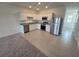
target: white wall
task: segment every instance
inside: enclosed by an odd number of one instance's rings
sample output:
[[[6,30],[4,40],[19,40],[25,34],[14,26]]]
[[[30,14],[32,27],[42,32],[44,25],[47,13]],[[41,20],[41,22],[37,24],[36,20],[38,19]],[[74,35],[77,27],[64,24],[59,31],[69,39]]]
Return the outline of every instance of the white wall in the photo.
[[[18,9],[12,6],[10,6],[3,4],[5,5],[1,5],[0,8],[0,37],[2,37],[10,35],[17,33],[18,33],[18,29],[19,23],[17,22],[18,20],[15,14],[19,11]]]
[[[51,21],[52,15],[52,13],[54,13],[58,16],[64,17],[65,11],[65,7],[57,7],[59,8],[55,8],[46,10],[39,11],[37,15],[37,12],[30,10],[26,9],[22,9],[21,13],[22,19],[23,20],[27,20],[27,16],[31,16],[34,17],[34,20],[41,20],[42,18],[42,16],[47,16],[49,21],[50,19]]]
[[[47,10],[40,11],[39,14],[38,19],[42,19],[42,16],[47,16],[49,21],[50,19],[51,21],[52,15],[52,13],[54,13],[58,16],[64,17],[65,11],[65,7],[57,7],[59,8],[55,8]]]
[[[28,15],[29,16],[34,17],[34,20],[38,19],[37,18],[36,12],[28,9],[22,9],[21,12],[21,16],[22,16],[21,20],[27,20]]]

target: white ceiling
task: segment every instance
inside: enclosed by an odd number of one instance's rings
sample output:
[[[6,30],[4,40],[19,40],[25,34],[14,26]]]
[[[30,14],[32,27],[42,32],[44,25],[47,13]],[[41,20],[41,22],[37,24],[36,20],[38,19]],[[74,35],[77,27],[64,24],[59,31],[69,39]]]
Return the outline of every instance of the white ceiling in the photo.
[[[26,8],[29,9],[29,5],[33,6],[32,7],[31,10],[35,10],[36,12],[36,8],[39,8],[39,10],[42,10],[47,9],[45,7],[47,4],[48,8],[49,9],[61,7],[69,6],[73,5],[71,6],[79,6],[79,2],[41,2],[41,5],[38,5],[38,2],[6,2],[4,3],[0,2],[0,5],[4,5],[5,4],[6,5],[7,4],[15,6],[22,8]]]
[[[29,7],[30,4],[32,7],[31,9],[34,10],[37,10],[35,9],[39,8],[39,10],[42,10],[47,9],[45,7],[47,4],[48,8],[49,9],[57,7],[63,7],[64,5],[60,3],[56,2],[58,3],[54,2],[41,2],[41,5],[38,5],[38,2],[18,2],[14,3],[11,3],[19,7],[23,7],[29,9],[30,9]]]

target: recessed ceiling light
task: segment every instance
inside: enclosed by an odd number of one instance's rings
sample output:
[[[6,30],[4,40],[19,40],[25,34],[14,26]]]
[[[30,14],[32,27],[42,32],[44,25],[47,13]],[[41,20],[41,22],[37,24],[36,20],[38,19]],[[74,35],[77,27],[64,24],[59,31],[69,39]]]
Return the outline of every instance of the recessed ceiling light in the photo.
[[[48,6],[45,6],[45,8],[48,8]]]
[[[39,8],[35,9],[38,10],[39,10]]]
[[[42,3],[38,2],[38,6],[39,5]]]
[[[30,6],[29,4],[29,8],[32,8],[31,4]]]

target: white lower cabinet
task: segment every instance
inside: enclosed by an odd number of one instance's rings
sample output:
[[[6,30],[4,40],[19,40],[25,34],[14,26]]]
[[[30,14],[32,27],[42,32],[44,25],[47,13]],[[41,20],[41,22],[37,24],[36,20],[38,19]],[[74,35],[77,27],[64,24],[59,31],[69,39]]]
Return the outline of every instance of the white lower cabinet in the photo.
[[[31,31],[36,29],[37,27],[37,25],[35,24],[30,24],[29,27],[30,32]]]
[[[29,31],[36,30],[36,29],[40,29],[41,31],[41,24],[30,24],[29,27]],[[50,25],[46,25],[46,31],[49,32],[50,32]]]
[[[49,32],[50,32],[50,25],[46,25],[46,31]]]
[[[29,26],[29,30],[32,31],[33,30],[40,29],[40,25],[42,24],[30,24]]]
[[[41,24],[35,24],[37,25],[37,29],[41,29]]]

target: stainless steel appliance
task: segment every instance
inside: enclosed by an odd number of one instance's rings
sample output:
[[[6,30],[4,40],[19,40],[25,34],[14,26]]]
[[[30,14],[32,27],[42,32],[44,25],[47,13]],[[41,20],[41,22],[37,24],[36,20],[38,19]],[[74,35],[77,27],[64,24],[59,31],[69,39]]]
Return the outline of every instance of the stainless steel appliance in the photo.
[[[58,35],[61,33],[62,22],[62,18],[58,16],[55,16],[52,21],[50,31],[51,34]]]
[[[46,30],[46,24],[48,24],[47,19],[47,17],[42,17],[43,24],[42,22],[41,25],[41,30],[45,30],[44,31]]]

